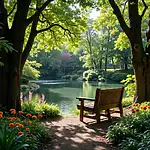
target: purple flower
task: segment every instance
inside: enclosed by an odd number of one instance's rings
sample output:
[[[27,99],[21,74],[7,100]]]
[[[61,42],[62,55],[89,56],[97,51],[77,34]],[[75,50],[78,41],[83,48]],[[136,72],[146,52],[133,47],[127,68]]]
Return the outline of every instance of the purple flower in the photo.
[[[27,102],[28,100],[25,96],[24,98],[24,102]]]

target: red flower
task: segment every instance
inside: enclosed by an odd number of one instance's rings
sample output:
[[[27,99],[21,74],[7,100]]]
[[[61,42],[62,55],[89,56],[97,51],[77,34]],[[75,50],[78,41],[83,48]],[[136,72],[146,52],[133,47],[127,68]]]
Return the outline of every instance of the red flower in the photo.
[[[143,110],[146,110],[147,108],[147,106],[143,106]]]
[[[135,113],[137,111],[134,109],[132,109],[132,113]]]

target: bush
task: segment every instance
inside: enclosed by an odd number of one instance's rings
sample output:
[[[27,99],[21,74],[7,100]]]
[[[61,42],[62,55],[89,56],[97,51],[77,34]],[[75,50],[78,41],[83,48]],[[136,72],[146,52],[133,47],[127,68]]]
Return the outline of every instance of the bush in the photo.
[[[133,101],[133,97],[127,97],[123,98],[122,104],[124,108],[125,107],[132,105]]]
[[[98,73],[96,71],[92,70],[88,70],[84,72],[83,75],[83,79],[90,81],[94,81],[98,80]]]
[[[32,94],[33,93],[29,92],[29,96],[28,100],[25,96],[24,100],[22,100],[22,109],[24,112],[28,112],[33,114],[36,115],[40,113],[42,113],[44,117],[51,117],[58,116],[60,112],[59,107],[57,105],[51,104],[46,103],[44,94],[43,93],[41,98],[37,95],[33,97],[32,98]]]
[[[21,77],[21,84],[28,84],[29,82],[29,80],[27,78],[23,77]]]
[[[107,136],[111,142],[112,141],[115,144],[119,144],[120,148],[124,150],[137,149],[146,150],[144,149],[149,149],[150,137],[150,125],[149,127],[150,121],[150,103],[145,103],[141,104],[134,104],[131,115],[123,117],[120,121],[111,126],[110,126],[108,131]]]
[[[71,75],[66,75],[62,77],[62,79],[69,80],[71,79]]]
[[[119,82],[123,80],[124,79],[126,79],[127,73],[114,73],[111,77],[112,80],[115,81],[119,81]]]
[[[79,77],[79,75],[75,74],[71,76],[71,80],[77,80]]]

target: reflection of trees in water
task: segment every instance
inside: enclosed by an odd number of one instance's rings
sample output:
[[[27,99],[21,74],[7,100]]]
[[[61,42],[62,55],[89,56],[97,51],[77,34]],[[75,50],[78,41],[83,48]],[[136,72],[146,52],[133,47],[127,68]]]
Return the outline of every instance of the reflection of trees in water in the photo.
[[[92,85],[92,84],[86,81],[87,82],[83,82],[83,96],[88,97],[92,97],[90,96],[94,97],[95,96],[95,92],[97,87]]]

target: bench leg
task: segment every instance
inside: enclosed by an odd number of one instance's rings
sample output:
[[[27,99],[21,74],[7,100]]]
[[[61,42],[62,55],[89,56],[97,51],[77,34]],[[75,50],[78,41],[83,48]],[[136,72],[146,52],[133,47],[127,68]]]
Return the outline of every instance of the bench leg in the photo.
[[[123,107],[121,106],[119,106],[120,114],[121,117],[123,117]]]
[[[96,117],[97,123],[100,123],[100,112],[98,112],[100,111],[96,112]]]
[[[111,120],[110,111],[108,108],[106,111],[107,112],[108,120]]]
[[[83,122],[83,109],[80,109],[80,121]]]

